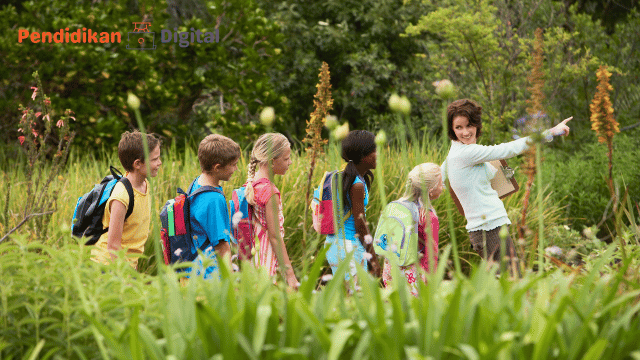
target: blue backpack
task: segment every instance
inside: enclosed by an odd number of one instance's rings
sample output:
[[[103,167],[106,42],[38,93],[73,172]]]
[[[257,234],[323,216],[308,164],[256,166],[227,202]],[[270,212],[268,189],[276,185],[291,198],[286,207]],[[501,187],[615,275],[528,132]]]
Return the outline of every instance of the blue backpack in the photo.
[[[94,245],[104,233],[108,232],[108,228],[103,228],[102,222],[106,204],[115,186],[118,182],[122,182],[129,196],[129,202],[125,218],[125,221],[131,214],[134,207],[134,197],[133,188],[129,180],[123,176],[121,172],[112,166],[110,166],[111,175],[106,176],[100,183],[95,185],[93,189],[79,198],[74,211],[71,228],[72,235],[79,238],[87,237],[86,245]]]
[[[190,204],[194,197],[201,193],[213,191],[223,194],[220,189],[210,186],[202,186],[192,192],[193,183],[189,188],[188,193],[179,188],[177,190],[178,195],[173,199],[167,201],[161,210],[160,214],[161,226],[161,237],[165,264],[171,264],[183,261],[192,261],[198,256],[197,249],[192,238],[190,218]],[[203,252],[210,244],[208,238],[200,248]]]

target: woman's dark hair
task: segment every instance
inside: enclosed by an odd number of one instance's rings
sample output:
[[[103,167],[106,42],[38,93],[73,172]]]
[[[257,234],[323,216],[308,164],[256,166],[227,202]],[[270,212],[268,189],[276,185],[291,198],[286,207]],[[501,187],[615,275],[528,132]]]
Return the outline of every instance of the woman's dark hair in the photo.
[[[356,165],[360,163],[363,158],[376,151],[375,135],[369,131],[363,130],[355,130],[350,132],[342,142],[342,158],[348,163],[342,174],[342,185],[343,209],[346,210],[352,207],[351,206],[348,195],[355,179],[359,175]],[[369,188],[373,180],[374,176],[370,170],[363,175],[367,188]]]
[[[467,99],[461,99],[450,103],[447,107],[448,135],[451,140],[459,140],[456,135],[453,128],[453,119],[458,116],[463,116],[467,118],[470,125],[476,127],[476,138],[479,138],[482,132],[482,123],[481,119],[482,107],[478,105],[475,101]]]

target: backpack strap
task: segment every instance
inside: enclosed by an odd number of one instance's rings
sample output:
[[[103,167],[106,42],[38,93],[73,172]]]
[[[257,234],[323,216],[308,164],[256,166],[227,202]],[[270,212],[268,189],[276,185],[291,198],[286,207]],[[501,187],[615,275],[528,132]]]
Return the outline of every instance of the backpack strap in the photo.
[[[129,198],[129,203],[125,217],[125,220],[131,215],[135,204],[135,200],[134,196],[133,187],[129,179],[124,176],[118,169],[113,166],[110,166],[110,171],[114,178],[123,183],[128,194]]]
[[[133,189],[132,185],[129,179],[123,176],[117,181],[120,181],[124,186],[128,194],[129,198],[129,203],[127,211],[125,216],[125,220],[131,215],[135,204],[135,201]]]
[[[188,193],[188,197],[192,198],[199,194],[204,192],[208,192],[212,191],[217,192],[223,195],[223,191],[215,187],[207,185],[204,186],[201,186],[201,187],[192,192],[191,190],[191,186]]]

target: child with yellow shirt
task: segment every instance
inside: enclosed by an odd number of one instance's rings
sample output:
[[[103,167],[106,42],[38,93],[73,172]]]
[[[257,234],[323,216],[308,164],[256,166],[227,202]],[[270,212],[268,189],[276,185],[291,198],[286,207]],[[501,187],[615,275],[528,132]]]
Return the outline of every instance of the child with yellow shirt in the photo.
[[[144,246],[149,235],[151,207],[151,198],[147,178],[156,176],[162,163],[160,159],[160,140],[150,134],[144,134],[137,131],[123,133],[118,146],[118,158],[126,171],[125,176],[130,182],[133,188],[134,198],[134,205],[131,215],[125,219],[129,203],[129,196],[123,183],[118,181],[106,204],[102,224],[108,231],[102,235],[91,251],[92,260],[100,263],[107,264],[118,256],[116,254],[119,250],[126,249],[125,257],[132,267],[137,268],[138,256],[144,252]],[[149,149],[149,170],[145,162],[143,137],[146,136]]]

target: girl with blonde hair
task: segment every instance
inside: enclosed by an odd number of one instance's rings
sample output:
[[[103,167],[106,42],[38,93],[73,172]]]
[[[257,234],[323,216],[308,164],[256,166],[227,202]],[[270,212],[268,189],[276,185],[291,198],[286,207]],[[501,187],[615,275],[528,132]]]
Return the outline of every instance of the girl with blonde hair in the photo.
[[[419,212],[418,235],[418,248],[416,248],[422,269],[426,272],[430,272],[434,271],[437,265],[438,257],[438,241],[439,221],[436,213],[430,202],[436,199],[443,193],[443,184],[441,171],[439,165],[432,163],[424,163],[414,167],[409,173],[404,196],[399,200],[412,202],[417,205]],[[405,266],[400,266],[400,270],[407,280],[412,295],[416,296],[418,295],[416,282],[418,278],[418,272],[415,264],[409,264]],[[389,286],[392,280],[391,271],[391,265],[388,259],[385,258],[382,277],[385,288]],[[431,236],[427,236],[429,220],[431,227]]]
[[[248,174],[246,188],[246,198],[249,204],[253,206],[252,224],[259,243],[256,247],[256,252],[253,263],[257,266],[262,266],[267,268],[271,276],[276,275],[279,264],[284,264],[283,273],[288,285],[296,289],[299,285],[291,264],[284,242],[284,221],[280,191],[271,180],[271,175],[284,175],[291,164],[291,150],[289,141],[285,136],[279,133],[266,133],[259,137],[254,145],[248,167]]]

